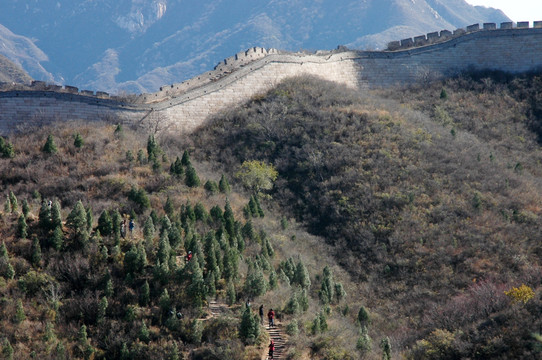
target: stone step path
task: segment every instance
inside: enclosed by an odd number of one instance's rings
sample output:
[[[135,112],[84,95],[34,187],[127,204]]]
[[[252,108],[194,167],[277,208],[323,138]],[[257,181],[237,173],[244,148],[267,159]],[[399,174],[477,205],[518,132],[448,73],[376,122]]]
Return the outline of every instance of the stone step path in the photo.
[[[281,324],[278,324],[273,327],[266,326],[266,329],[269,334],[270,338],[274,341],[275,345],[275,349],[274,353],[273,360],[282,359],[284,358],[286,347],[286,337]],[[266,360],[270,360],[268,354],[265,358]],[[268,346],[267,348],[267,353],[268,353]]]
[[[275,342],[275,349],[274,353],[273,360],[283,359],[285,355],[286,345],[286,336],[282,324],[277,324],[273,327],[269,327],[266,323],[265,328],[268,333],[270,338]],[[229,311],[229,307],[226,304],[212,300],[208,304],[209,313],[210,313],[209,319],[212,318],[219,317],[225,314]],[[266,360],[271,360],[268,356],[268,345],[270,344],[265,344],[265,356],[262,358]]]
[[[208,304],[210,315],[211,318],[218,317],[224,314],[228,311],[228,307],[227,305],[223,303],[219,303],[215,300],[211,300]]]

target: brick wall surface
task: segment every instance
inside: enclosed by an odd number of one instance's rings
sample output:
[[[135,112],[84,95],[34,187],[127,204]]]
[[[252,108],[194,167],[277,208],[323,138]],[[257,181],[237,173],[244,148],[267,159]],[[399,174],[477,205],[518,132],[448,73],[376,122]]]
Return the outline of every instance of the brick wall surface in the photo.
[[[117,98],[108,98],[97,93],[95,97],[85,92],[32,90],[0,92],[0,132],[5,133],[15,130],[19,124],[42,124],[54,121],[117,119],[113,121],[146,126],[159,124],[159,129],[176,132],[189,132],[201,125],[209,116],[246,101],[253,96],[264,92],[285,78],[307,74],[312,75],[358,89],[393,86],[445,77],[469,69],[490,69],[516,73],[537,69],[542,66],[542,28],[504,28],[493,30],[492,26],[485,26],[486,30],[475,31],[466,33],[457,31],[460,35],[441,42],[417,47],[392,51],[370,52],[361,51],[323,52],[315,54],[291,54],[259,48],[253,48],[224,60],[214,70],[182,83],[164,86],[158,93],[140,95],[134,103],[123,102]]]

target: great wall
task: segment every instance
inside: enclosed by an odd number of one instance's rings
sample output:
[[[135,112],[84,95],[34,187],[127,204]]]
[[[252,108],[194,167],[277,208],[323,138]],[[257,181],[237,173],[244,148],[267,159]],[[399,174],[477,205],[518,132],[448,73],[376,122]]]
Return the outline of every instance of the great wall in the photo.
[[[181,83],[164,86],[158,92],[128,97],[111,96],[107,93],[82,90],[69,86],[52,85],[37,81],[25,86],[0,86],[0,133],[8,133],[17,130],[22,125],[38,125],[58,121],[82,120],[87,121],[111,119],[115,122],[153,128],[159,131],[191,132],[202,124],[210,116],[249,99],[255,95],[266,91],[285,78],[302,75],[312,75],[353,88],[362,89],[399,85],[451,76],[465,70],[499,70],[512,73],[521,73],[542,68],[542,22],[534,22],[532,29],[527,21],[516,23],[501,23],[499,28],[495,23],[476,24],[453,32],[445,30],[389,43],[387,51],[355,51],[341,48],[331,51],[319,51],[315,53],[291,53],[254,47],[222,61],[213,70]]]

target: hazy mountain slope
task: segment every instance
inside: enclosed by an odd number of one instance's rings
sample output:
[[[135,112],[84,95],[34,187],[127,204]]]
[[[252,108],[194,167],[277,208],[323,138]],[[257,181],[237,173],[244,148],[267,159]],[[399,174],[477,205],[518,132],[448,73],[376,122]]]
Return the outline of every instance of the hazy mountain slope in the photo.
[[[0,54],[3,55],[16,65],[23,69],[34,78],[49,81],[53,79],[52,75],[43,67],[44,63],[48,61],[47,55],[35,45],[32,41],[25,37],[15,34],[5,27],[0,24]]]
[[[341,44],[363,48],[383,48],[388,41],[442,29],[453,29],[474,23],[490,21],[499,22],[507,20],[504,14],[470,6],[462,0],[444,3],[436,0],[375,0],[355,1],[351,0],[291,1],[208,0],[203,2],[194,0],[124,0],[113,2],[102,0],[87,1],[47,0],[29,4],[14,0],[5,0],[0,11],[0,23],[18,34],[35,40],[26,42],[38,45],[48,57],[47,70],[57,81],[87,88],[114,91],[121,89],[137,92],[155,90],[163,84],[181,81],[213,68],[222,59],[253,46],[270,47],[294,51],[302,49],[332,49]],[[32,55],[29,51],[20,53],[2,50],[1,54],[18,59],[33,58],[39,66],[46,60]],[[30,68],[31,64],[24,64],[25,68],[35,78],[48,80],[52,78],[47,74],[39,75]],[[0,40],[6,36],[0,33]]]
[[[15,82],[16,83],[28,83],[33,79],[27,74],[18,66],[2,55],[0,55],[0,83],[4,82],[9,83]]]

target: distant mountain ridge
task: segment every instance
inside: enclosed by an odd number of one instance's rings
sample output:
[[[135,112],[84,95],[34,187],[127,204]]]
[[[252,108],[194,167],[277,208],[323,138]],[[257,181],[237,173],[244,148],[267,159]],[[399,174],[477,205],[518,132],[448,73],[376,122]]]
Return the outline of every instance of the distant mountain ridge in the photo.
[[[24,70],[18,66],[2,55],[0,55],[0,83],[27,83],[32,80]]]
[[[211,69],[222,59],[253,46],[295,51],[302,50],[332,49],[341,44],[351,48],[381,49],[390,41],[444,29],[453,29],[474,23],[510,21],[501,11],[468,5],[464,0],[450,0],[445,2],[438,0],[337,0],[333,1],[279,0],[260,1],[240,0],[213,0],[207,1],[185,0],[120,0],[113,2],[106,0],[83,1],[61,0],[44,0],[31,6],[16,0],[5,0],[0,16],[0,42],[12,45],[0,48],[0,53],[21,66],[34,78],[96,90],[138,93],[156,91],[161,85],[179,82]]]

